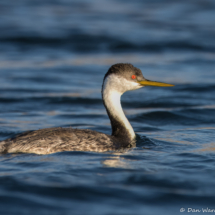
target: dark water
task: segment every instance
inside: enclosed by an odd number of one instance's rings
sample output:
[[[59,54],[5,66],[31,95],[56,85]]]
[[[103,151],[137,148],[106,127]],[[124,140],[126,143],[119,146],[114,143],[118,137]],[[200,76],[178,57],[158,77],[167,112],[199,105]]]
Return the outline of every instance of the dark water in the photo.
[[[109,134],[111,130],[108,117],[102,104],[100,89],[104,74],[113,63],[129,62],[140,68],[146,78],[175,84],[175,88],[146,88],[126,93],[122,99],[122,105],[138,137],[137,147],[121,153],[65,152],[42,156],[31,154],[9,154],[0,156],[0,215],[31,214],[39,215],[101,214],[145,214],[149,215],[166,214],[209,214],[202,209],[215,210],[215,63],[215,2],[211,0],[193,0],[181,1],[135,0],[131,1],[113,0],[95,1],[43,0],[22,0],[16,1],[0,0],[0,138],[4,139],[22,131],[59,126],[92,129]],[[192,208],[201,212],[188,212]]]

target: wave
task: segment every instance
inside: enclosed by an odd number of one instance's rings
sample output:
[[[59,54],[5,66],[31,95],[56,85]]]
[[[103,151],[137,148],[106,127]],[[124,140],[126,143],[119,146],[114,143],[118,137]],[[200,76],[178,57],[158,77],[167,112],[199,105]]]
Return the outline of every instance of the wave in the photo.
[[[90,105],[98,104],[102,104],[102,100],[101,99],[91,98],[70,97],[68,96],[64,97],[60,96],[43,96],[39,97],[39,96],[37,97],[17,98],[12,98],[14,97],[8,98],[0,98],[0,103],[9,103],[26,102],[38,102],[38,101],[42,102],[46,102],[52,104],[71,104],[75,105],[92,104]]]
[[[29,47],[39,47],[37,46],[45,47],[49,47],[58,48],[60,47],[64,49],[71,49],[78,52],[85,52],[100,51],[98,50],[104,51],[104,49],[108,50],[112,52],[132,51],[151,52],[156,52],[166,50],[166,49],[171,50],[182,50],[205,51],[214,51],[215,47],[191,41],[175,40],[177,41],[166,41],[152,42],[142,43],[142,41],[134,42],[127,40],[111,36],[103,35],[79,34],[72,34],[65,37],[54,37],[56,38],[51,37],[33,36],[16,36],[0,37],[0,43],[7,43],[16,44],[21,46],[26,45]]]
[[[131,121],[142,122],[153,125],[161,126],[170,125],[194,125],[192,126],[198,125],[209,124],[213,124],[215,123],[215,119],[211,116],[215,115],[215,109],[196,109],[193,108],[189,109],[185,109],[178,111],[155,111],[153,112],[140,114],[134,117],[131,117]]]
[[[178,91],[191,93],[195,92],[200,93],[204,93],[209,92],[207,93],[215,92],[215,84],[198,84],[200,83],[196,84],[182,85],[178,85],[177,88],[173,89],[173,91]]]

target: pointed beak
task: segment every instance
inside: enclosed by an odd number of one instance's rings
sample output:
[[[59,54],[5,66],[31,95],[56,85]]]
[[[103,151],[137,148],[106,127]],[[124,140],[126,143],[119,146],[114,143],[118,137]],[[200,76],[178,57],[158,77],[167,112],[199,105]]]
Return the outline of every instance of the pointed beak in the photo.
[[[143,81],[139,81],[137,82],[143,86],[150,86],[165,87],[171,87],[175,85],[165,83],[152,81],[148,80],[141,80]]]

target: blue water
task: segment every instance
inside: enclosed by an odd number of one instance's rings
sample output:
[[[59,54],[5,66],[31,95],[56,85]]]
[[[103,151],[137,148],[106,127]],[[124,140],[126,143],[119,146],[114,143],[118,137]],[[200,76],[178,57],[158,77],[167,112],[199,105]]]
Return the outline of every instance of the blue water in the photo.
[[[39,215],[58,215],[83,214],[92,215],[115,214],[119,215],[196,214],[208,214],[204,209],[215,210],[215,53],[215,2],[211,0],[189,0],[185,1],[173,0],[136,0],[130,1],[114,0],[72,1],[66,0],[44,1],[24,0],[14,1],[0,0],[0,139],[2,140],[24,131],[52,127],[70,127],[91,129],[110,134],[112,129],[101,99],[101,86],[104,75],[112,64],[128,62],[141,69],[147,79],[175,84],[173,88],[146,88],[126,93],[122,98],[122,106],[138,137],[137,147],[119,153],[65,152],[47,155],[21,154],[10,154],[0,155],[0,214],[5,215]],[[192,213],[191,210],[200,210]]]

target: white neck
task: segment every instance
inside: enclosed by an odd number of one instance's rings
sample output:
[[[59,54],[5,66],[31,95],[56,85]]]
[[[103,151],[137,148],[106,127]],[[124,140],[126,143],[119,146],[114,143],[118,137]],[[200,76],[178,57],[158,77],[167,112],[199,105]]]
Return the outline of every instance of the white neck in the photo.
[[[126,138],[130,140],[132,140],[135,138],[135,134],[133,129],[131,125],[127,119],[122,109],[121,103],[120,98],[121,100],[121,96],[124,92],[124,91],[123,87],[120,87],[119,82],[121,82],[120,78],[116,79],[118,78],[112,76],[108,77],[107,77],[103,84],[102,93],[104,104],[107,110],[107,112],[111,121],[112,129],[112,135],[121,137]]]

